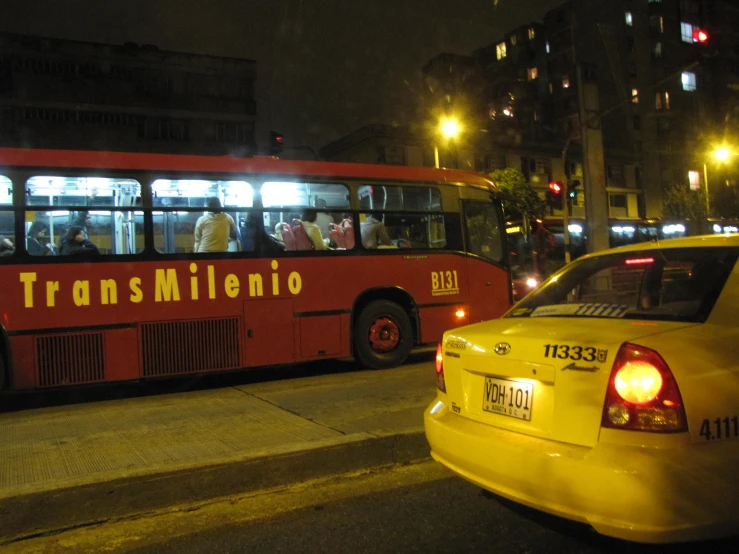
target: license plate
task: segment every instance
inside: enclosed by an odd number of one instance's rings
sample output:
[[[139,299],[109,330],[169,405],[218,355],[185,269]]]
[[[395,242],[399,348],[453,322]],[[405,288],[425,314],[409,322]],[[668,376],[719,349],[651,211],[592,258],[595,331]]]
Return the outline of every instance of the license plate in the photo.
[[[489,377],[485,377],[485,386],[483,400],[483,411],[490,412],[530,421],[533,399],[533,384],[519,381]]]

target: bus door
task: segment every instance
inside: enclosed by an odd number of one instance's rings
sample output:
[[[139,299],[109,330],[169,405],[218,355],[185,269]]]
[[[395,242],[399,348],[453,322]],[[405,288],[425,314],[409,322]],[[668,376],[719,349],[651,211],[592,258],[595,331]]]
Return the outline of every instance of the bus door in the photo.
[[[466,241],[467,259],[467,274],[469,294],[469,322],[473,323],[498,317],[509,307],[511,300],[511,285],[504,246],[504,231],[502,227],[499,206],[489,201],[463,200],[463,211]]]
[[[295,333],[293,323],[293,298],[277,298],[273,299],[250,300],[244,302],[245,340],[245,364],[250,367],[295,362]]]

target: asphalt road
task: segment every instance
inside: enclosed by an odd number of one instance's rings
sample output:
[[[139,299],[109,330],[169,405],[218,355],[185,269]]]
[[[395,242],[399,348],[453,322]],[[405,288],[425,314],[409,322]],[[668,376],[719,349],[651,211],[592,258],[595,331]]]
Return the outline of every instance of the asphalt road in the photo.
[[[432,461],[415,465],[328,479],[241,497],[231,497],[136,518],[67,531],[58,535],[39,537],[6,546],[5,552],[30,554],[52,552],[130,552],[138,554],[182,553],[326,553],[434,552],[445,553],[488,552],[515,553],[652,553],[668,551],[672,554],[739,552],[739,540],[661,547],[636,545],[599,536],[588,527],[538,513],[481,492],[478,488],[452,476]]]

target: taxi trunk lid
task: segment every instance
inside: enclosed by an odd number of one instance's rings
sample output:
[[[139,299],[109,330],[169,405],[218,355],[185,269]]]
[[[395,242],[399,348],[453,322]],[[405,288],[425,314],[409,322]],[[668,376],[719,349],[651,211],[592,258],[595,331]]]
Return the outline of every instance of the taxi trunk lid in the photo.
[[[453,411],[463,416],[491,425],[520,433],[583,446],[592,446],[597,442],[606,391],[614,360],[621,345],[626,342],[637,342],[640,338],[690,326],[685,323],[636,321],[613,319],[547,317],[543,318],[507,318],[490,321],[447,332],[444,341],[444,370],[448,399]]]

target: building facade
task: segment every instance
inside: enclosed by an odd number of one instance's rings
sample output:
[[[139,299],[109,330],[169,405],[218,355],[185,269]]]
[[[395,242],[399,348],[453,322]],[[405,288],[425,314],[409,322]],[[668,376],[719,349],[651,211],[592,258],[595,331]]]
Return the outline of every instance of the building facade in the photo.
[[[129,43],[119,46],[12,34],[0,33],[0,146],[63,149],[79,149],[248,156],[256,152],[255,130],[256,112],[255,91],[256,61],[164,51],[154,46]]]

